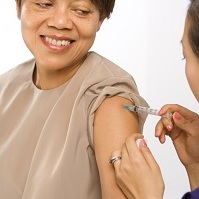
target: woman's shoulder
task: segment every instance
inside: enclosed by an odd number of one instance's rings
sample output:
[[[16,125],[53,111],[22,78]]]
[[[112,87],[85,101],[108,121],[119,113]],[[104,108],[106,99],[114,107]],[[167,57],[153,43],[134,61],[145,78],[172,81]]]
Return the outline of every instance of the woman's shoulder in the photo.
[[[30,59],[16,66],[4,73],[5,74],[0,75],[0,90],[10,90],[7,88],[19,88],[20,85],[23,85],[27,83],[32,81],[32,76],[35,64],[35,60],[34,59]]]
[[[87,60],[88,63],[93,63],[92,66],[92,69],[96,72],[97,70],[97,74],[103,74],[104,78],[105,76],[109,77],[112,76],[119,77],[128,76],[132,78],[130,74],[125,70],[121,67],[109,59],[93,51],[90,51]],[[90,65],[91,67],[91,64],[89,64]]]
[[[0,76],[0,82],[2,78],[3,79],[11,79],[13,80],[15,78],[27,77],[29,75],[27,74],[32,74],[34,67],[35,63],[35,59],[33,58],[31,59],[30,59],[26,61],[19,64],[6,72],[1,75]]]

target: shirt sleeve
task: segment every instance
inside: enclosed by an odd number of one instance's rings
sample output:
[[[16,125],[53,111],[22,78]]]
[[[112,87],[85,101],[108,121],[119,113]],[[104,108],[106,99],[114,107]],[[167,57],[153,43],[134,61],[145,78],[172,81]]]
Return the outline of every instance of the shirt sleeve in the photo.
[[[184,199],[199,199],[199,188],[196,189],[191,192],[189,192],[185,193],[183,197],[181,198]]]
[[[89,136],[91,141],[91,145],[93,145],[93,125],[94,113],[104,100],[104,99],[108,97],[119,96],[127,99],[131,101],[137,106],[144,106],[148,107],[147,103],[139,94],[136,86],[132,80],[133,79],[128,79],[127,77],[123,78],[113,77],[114,78],[110,78],[98,83],[98,84],[92,86],[86,91],[87,99],[91,98],[90,102],[92,102],[88,106],[89,122],[88,126],[89,126]],[[138,116],[139,124],[141,132],[143,131],[143,126],[145,122],[147,115],[146,113],[138,113]]]

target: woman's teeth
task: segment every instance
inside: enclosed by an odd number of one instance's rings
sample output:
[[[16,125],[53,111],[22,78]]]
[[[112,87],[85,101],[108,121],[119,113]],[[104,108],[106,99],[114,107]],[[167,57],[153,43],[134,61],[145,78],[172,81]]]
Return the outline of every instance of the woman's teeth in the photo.
[[[55,46],[66,46],[70,44],[71,42],[72,41],[62,40],[57,40],[47,37],[45,37],[45,41]]]

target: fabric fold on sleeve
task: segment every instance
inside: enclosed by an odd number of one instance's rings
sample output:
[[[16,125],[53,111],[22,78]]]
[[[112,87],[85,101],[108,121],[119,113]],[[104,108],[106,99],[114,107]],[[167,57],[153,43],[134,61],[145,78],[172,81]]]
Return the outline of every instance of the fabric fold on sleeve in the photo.
[[[147,103],[139,94],[136,86],[134,82],[130,77],[113,77],[94,85],[88,89],[86,95],[90,95],[91,99],[92,98],[89,110],[89,125],[88,123],[89,129],[89,136],[91,140],[90,141],[93,147],[93,131],[94,113],[104,100],[105,98],[110,97],[116,96],[123,97],[131,101],[137,106],[142,106],[149,107]],[[139,124],[141,132],[143,131],[144,122],[145,122],[147,115],[148,114],[142,113],[138,113],[138,116]]]

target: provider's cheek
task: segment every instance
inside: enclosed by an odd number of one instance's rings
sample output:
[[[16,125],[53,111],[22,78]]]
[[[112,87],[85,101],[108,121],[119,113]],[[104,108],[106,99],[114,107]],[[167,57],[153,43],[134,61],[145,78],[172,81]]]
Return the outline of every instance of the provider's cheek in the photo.
[[[186,77],[188,81],[189,84],[191,77],[190,79],[191,73],[190,68],[190,64],[189,60],[186,59],[185,70]]]

